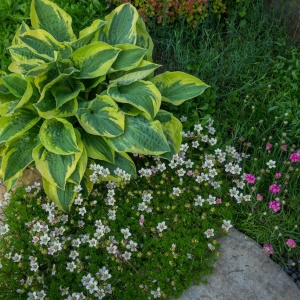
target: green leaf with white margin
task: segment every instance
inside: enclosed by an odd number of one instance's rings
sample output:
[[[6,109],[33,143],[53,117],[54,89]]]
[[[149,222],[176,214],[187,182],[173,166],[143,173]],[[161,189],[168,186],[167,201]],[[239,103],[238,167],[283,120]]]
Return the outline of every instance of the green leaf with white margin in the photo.
[[[181,136],[182,128],[182,124],[177,118],[173,116],[173,114],[163,110],[160,110],[157,114],[155,118],[155,120],[157,120],[161,123],[164,134],[166,137],[168,144],[170,148],[170,151],[160,155],[163,158],[167,158],[165,159],[171,160],[173,156],[179,152],[182,139],[182,134]]]
[[[83,177],[87,167],[88,158],[86,149],[83,146],[83,151],[74,171],[68,179],[67,181],[75,184],[79,185]]]
[[[181,104],[185,101],[198,96],[204,92],[209,86],[202,82],[202,81],[195,77],[186,73],[177,71],[178,72],[166,72],[162,74],[158,75],[151,79],[151,80],[157,87],[160,91],[162,96],[162,101],[171,103],[176,106]]]
[[[125,118],[123,113],[118,111],[118,106],[113,99],[108,96],[101,96],[97,95],[95,99],[91,101],[81,102],[76,116],[80,124],[84,129],[87,133],[108,137],[114,137],[120,135],[124,132],[124,124]]]
[[[55,59],[54,50],[60,53],[61,57],[67,59],[72,54],[72,49],[69,45],[58,42],[51,34],[46,31],[41,29],[31,30],[24,33],[23,35],[19,36],[19,39],[33,52],[41,55],[50,61]]]
[[[54,85],[51,90],[52,93],[55,98],[56,103],[56,107],[59,108],[64,104],[69,101],[77,97],[78,96],[80,92],[85,90],[84,84],[81,82],[76,80],[72,80],[67,78],[62,81],[55,84]]]
[[[40,117],[36,114],[34,110],[26,107],[27,108],[22,108],[17,112],[14,114],[10,116],[1,116],[0,121],[0,144],[4,142],[8,142],[8,141],[21,135],[28,130],[34,126],[40,119]]]
[[[83,144],[79,139],[78,142],[81,152],[75,154],[67,155],[60,155],[53,153],[49,151],[41,144],[40,144],[33,150],[32,154],[35,161],[36,167],[43,177],[50,183],[60,188],[61,189],[65,189],[65,187],[67,180],[72,174],[75,170],[78,162],[81,156],[83,149]]]
[[[137,34],[136,29],[136,25],[138,18],[138,12],[130,3],[126,3],[119,6],[113,10],[110,14],[105,17],[106,22],[107,22],[103,29],[100,33],[98,39],[102,41],[106,42],[111,45],[122,44],[136,44]]]
[[[33,149],[37,146],[39,129],[35,126],[23,134],[13,139],[6,143],[6,147],[3,153],[2,165],[1,166],[3,173],[4,181],[14,178],[18,173],[23,171],[28,165],[34,161],[32,155]]]
[[[121,50],[113,47],[105,43],[97,42],[92,44],[88,45],[74,51],[70,57],[74,64],[74,67],[80,71],[74,78],[78,78],[85,79],[98,77],[106,74],[116,59],[118,55]]]
[[[4,83],[9,90],[12,94],[19,98],[22,98],[27,88],[27,82],[21,75],[17,74],[9,74],[9,75],[2,77]]]
[[[49,119],[55,117],[65,118],[74,116],[77,113],[78,109],[78,103],[76,98],[73,99],[67,102],[58,108],[56,106],[56,101],[54,97],[49,90],[47,90],[43,99],[38,102],[38,103],[34,105],[38,113],[42,118]]]
[[[136,45],[142,47],[142,48],[147,49],[146,55],[146,59],[150,62],[152,62],[152,56],[154,45],[151,37],[147,31],[145,23],[142,19],[143,18],[139,17],[136,25],[137,35]]]
[[[19,74],[26,75],[32,70],[40,66],[45,64],[46,63],[42,60],[40,59],[25,59],[27,60],[16,61],[12,62],[7,69],[13,73]]]
[[[34,29],[43,29],[47,31],[57,40],[61,42],[66,42],[71,41],[77,39],[72,29],[72,18],[63,10],[51,1],[47,0],[32,0],[31,4],[31,8],[30,15],[31,23]]]
[[[43,60],[49,62],[54,59],[49,58],[48,56],[39,54],[29,49],[26,45],[22,44],[18,45],[17,45],[9,47],[8,49],[11,55],[13,61],[17,61],[33,59]]]
[[[127,103],[132,105],[145,113],[149,118],[153,119],[159,110],[161,103],[161,95],[159,91],[153,83],[146,81],[139,80],[126,85],[113,84],[108,87],[108,95],[116,101],[122,103]]]
[[[168,144],[161,125],[159,121],[150,121],[145,117],[142,114],[137,116],[132,116],[126,115],[125,122],[125,133],[115,138],[107,139],[108,143],[118,152],[127,152],[144,154],[149,155],[159,155],[164,153],[170,151]]]
[[[95,36],[97,32],[102,27],[107,23],[103,20],[97,19],[93,21],[92,25],[86,28],[85,28],[79,32],[79,37],[78,39],[68,43],[74,50],[78,49],[90,43],[91,41]]]
[[[21,43],[21,39],[20,41],[19,36],[28,31],[31,30],[29,26],[23,21],[22,22],[20,26],[16,32],[14,36],[11,44],[13,46],[22,44]]]
[[[89,134],[84,131],[80,131],[82,140],[87,151],[88,157],[96,159],[103,160],[109,162],[114,163],[115,151],[111,148],[103,137],[90,134]]]
[[[132,44],[119,44],[114,46],[122,50],[119,54],[116,60],[113,64],[110,71],[128,71],[135,68],[140,65],[147,50]]]
[[[111,163],[104,161],[95,160],[95,163],[109,169],[110,173],[107,177],[100,176],[100,179],[104,181],[113,181],[118,182],[122,181],[122,178],[121,178],[114,173],[114,171],[118,168],[119,168],[126,172],[126,173],[131,175],[131,179],[135,178],[136,176],[136,168],[134,163],[131,158],[127,153],[123,152],[116,152],[115,155],[115,163]]]
[[[45,191],[45,192],[50,200],[57,204],[60,209],[66,212],[69,212],[71,206],[74,201],[77,194],[74,191],[74,189],[77,185],[73,183],[69,182],[66,183],[65,188],[64,190],[61,189],[54,185],[50,184],[43,176],[43,187]]]
[[[152,73],[158,68],[162,65],[151,63],[145,60],[143,60],[138,67],[135,68],[129,71],[125,72],[122,71],[109,74],[110,82],[111,84],[116,83],[123,84],[125,85],[135,81],[140,80],[145,78]]]
[[[64,119],[60,118],[51,118],[53,119],[48,119],[44,121],[40,129],[40,134],[39,134],[41,142],[46,149],[51,152],[61,155],[69,155],[75,153],[83,151],[79,149],[76,140],[76,135],[74,130],[73,125]]]

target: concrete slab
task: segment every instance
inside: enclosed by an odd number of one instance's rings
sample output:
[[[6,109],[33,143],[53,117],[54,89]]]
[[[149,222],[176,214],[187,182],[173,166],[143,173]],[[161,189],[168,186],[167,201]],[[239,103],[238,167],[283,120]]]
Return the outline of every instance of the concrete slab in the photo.
[[[207,278],[210,284],[205,285],[194,285],[182,294],[179,300],[257,300],[261,299],[268,300],[300,300],[300,290],[291,278],[275,263],[266,255],[262,252],[262,247],[253,240],[236,230],[232,228],[227,237],[223,237],[219,239],[221,246],[221,255],[219,259],[215,264],[215,271],[213,276]]]

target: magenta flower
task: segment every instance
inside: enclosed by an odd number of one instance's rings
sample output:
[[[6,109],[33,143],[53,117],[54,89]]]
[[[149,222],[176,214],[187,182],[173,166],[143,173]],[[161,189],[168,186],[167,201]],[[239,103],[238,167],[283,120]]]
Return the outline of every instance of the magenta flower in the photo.
[[[266,145],[266,150],[270,150],[272,147],[274,145],[268,142]]]
[[[296,246],[296,242],[292,239],[288,239],[286,243],[287,246],[288,244],[288,247],[293,248],[297,247]]]
[[[280,192],[280,188],[277,184],[273,184],[269,187],[269,191],[273,193],[274,194],[279,193]]]
[[[256,179],[254,175],[252,174],[246,174],[245,176],[245,180],[250,184],[254,184]]]
[[[281,205],[279,201],[273,201],[269,202],[269,207],[272,211],[273,209],[273,212],[276,212],[280,210]]]
[[[258,201],[262,201],[263,200],[263,196],[261,194],[257,194],[257,199]]]
[[[279,178],[283,175],[280,173],[276,173],[275,176],[277,178]]]
[[[263,252],[266,254],[273,254],[274,250],[273,247],[269,244],[264,244],[263,247]]]
[[[300,161],[300,152],[299,151],[295,153],[292,153],[290,156],[291,163],[292,162],[296,162]]]

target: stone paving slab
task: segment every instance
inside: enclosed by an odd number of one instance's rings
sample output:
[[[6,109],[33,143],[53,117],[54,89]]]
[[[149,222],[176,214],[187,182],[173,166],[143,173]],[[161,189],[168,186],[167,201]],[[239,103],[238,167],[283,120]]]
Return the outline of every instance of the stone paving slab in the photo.
[[[215,264],[215,268],[214,275],[207,277],[208,285],[194,285],[182,294],[179,300],[258,300],[262,299],[267,300],[300,300],[300,290],[291,278],[275,263],[266,255],[262,252],[262,247],[253,240],[235,229],[232,228],[227,237],[223,237],[219,239],[221,246],[220,252],[221,256]]]

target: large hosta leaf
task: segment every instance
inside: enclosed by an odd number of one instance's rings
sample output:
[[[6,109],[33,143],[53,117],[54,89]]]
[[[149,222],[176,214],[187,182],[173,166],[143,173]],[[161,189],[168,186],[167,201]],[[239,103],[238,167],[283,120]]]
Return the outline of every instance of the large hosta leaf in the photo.
[[[105,18],[107,24],[103,27],[103,31],[99,35],[99,40],[106,42],[112,45],[129,43],[130,44],[135,44],[137,37],[136,27],[136,23],[138,19],[138,14],[136,10],[133,6],[128,3],[121,5],[115,9],[108,15]]]
[[[51,201],[55,202],[61,210],[68,212],[69,212],[71,206],[76,197],[76,193],[74,191],[75,186],[76,188],[76,184],[69,182],[66,183],[65,188],[64,190],[61,189],[54,185],[53,185],[49,182],[43,177],[43,187],[46,193]]]
[[[51,1],[47,0],[32,0],[31,7],[30,17],[31,19],[31,23],[34,29],[43,29],[49,32],[57,40],[62,42],[67,41],[71,41],[77,39],[71,27],[72,19],[67,13]]]
[[[23,134],[13,139],[6,143],[6,147],[3,153],[3,156],[1,168],[3,172],[3,176],[5,181],[13,178],[18,173],[23,171],[29,164],[33,162],[32,151],[37,146],[38,136],[38,132],[39,132],[37,127],[34,127],[29,130]]]
[[[67,180],[72,174],[75,170],[78,162],[81,156],[81,152],[75,154],[67,155],[60,155],[53,153],[49,151],[40,143],[33,151],[32,155],[35,161],[36,166],[38,170],[47,181],[53,185],[54,185],[61,189],[65,189],[65,187]],[[83,151],[83,145],[79,143],[79,146],[81,146],[81,151]]]
[[[12,41],[11,45],[13,46],[22,44],[21,43],[21,42],[19,38],[19,36],[26,32],[30,30],[30,28],[23,20],[20,26],[16,32],[12,40]]]
[[[125,133],[115,138],[108,139],[109,144],[118,152],[127,152],[144,154],[149,155],[159,155],[164,153],[170,151],[166,138],[163,132],[162,127],[159,121],[150,121],[145,117],[141,115],[135,117],[127,115],[125,120]]]
[[[185,101],[192,98],[198,96],[204,92],[209,86],[207,85],[197,78],[191,75],[187,74],[183,72],[165,72],[165,73],[158,75],[151,79],[151,80],[157,87],[160,91],[162,96],[162,101],[168,102],[174,105],[180,105]]]
[[[10,64],[8,68],[12,73],[27,75],[29,72],[37,67],[42,65],[46,63],[43,60],[39,59],[24,59],[26,60],[15,61]]]
[[[60,118],[51,118],[53,119],[48,119],[44,121],[40,129],[40,134],[39,134],[41,142],[47,150],[56,154],[65,155],[81,152],[81,151],[78,147],[76,140],[76,135],[74,130],[73,125],[64,119]]]
[[[35,52],[37,51],[30,50],[27,45],[21,44],[19,45],[17,45],[9,47],[8,49],[11,55],[13,61],[18,61],[23,60],[34,59],[43,60],[47,61],[47,62],[52,60],[51,58],[46,55],[42,55]]]
[[[84,79],[93,78],[101,76],[106,74],[116,59],[118,55],[121,50],[113,47],[105,43],[98,42],[83,47],[73,52],[70,58],[73,62],[76,69],[80,70],[79,74],[73,77],[80,78]]]
[[[2,116],[0,119],[0,144],[4,142],[6,142],[16,137],[21,135],[35,125],[40,119],[40,117],[36,115],[34,111],[32,109],[26,108],[21,108],[19,111],[14,114],[10,116]]]
[[[81,102],[81,105],[78,111],[77,117],[80,124],[87,132],[91,134],[103,136],[110,137],[118,136],[124,132],[124,114],[118,111],[118,107],[114,100],[107,96],[97,96],[94,100],[85,102]]]
[[[88,157],[95,159],[104,160],[113,163],[114,161],[115,151],[110,147],[106,141],[106,139],[100,136],[89,134],[83,131],[80,131],[82,140],[87,151]]]
[[[113,63],[112,68],[115,71],[128,71],[132,69],[137,67],[141,62],[147,50],[132,44],[122,44],[118,45],[114,46],[122,50],[119,54],[115,62]]]
[[[17,74],[10,74],[6,76],[5,76],[2,78],[6,86],[12,94],[19,98],[22,98],[27,88],[27,82],[21,75]]]
[[[69,182],[79,185],[83,177],[87,167],[88,157],[85,147],[83,147],[83,151],[74,171],[68,179],[68,183]]]
[[[154,45],[151,37],[147,31],[145,24],[141,17],[139,17],[136,25],[137,35],[136,45],[141,47],[145,49],[147,49],[146,55],[146,59],[151,62],[152,62],[152,56]]]
[[[124,85],[129,84],[135,81],[140,80],[145,78],[152,73],[158,68],[160,67],[160,65],[148,62],[149,61],[143,60],[137,67],[131,70],[126,72],[124,71],[117,72],[109,74],[110,82],[111,83],[117,83],[122,84]]]
[[[54,59],[55,57],[54,51],[59,52],[62,58],[68,58],[72,52],[72,48],[65,44],[58,42],[51,34],[46,31],[41,29],[31,30],[26,32],[18,38],[33,52],[42,55],[49,60]]]
[[[162,110],[160,110],[154,119],[160,121],[164,134],[166,137],[168,144],[170,148],[170,151],[160,155],[162,157],[171,160],[173,156],[179,152],[182,139],[182,134],[181,136],[182,128],[182,123],[170,113],[166,111]]]
[[[118,102],[124,103],[128,103],[132,105],[145,113],[149,118],[153,119],[160,107],[161,103],[161,95],[159,91],[153,83],[145,81],[139,81],[133,82],[127,85],[122,85],[114,84],[109,86],[108,91],[108,95]]]

